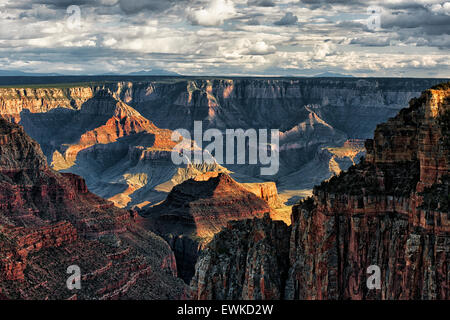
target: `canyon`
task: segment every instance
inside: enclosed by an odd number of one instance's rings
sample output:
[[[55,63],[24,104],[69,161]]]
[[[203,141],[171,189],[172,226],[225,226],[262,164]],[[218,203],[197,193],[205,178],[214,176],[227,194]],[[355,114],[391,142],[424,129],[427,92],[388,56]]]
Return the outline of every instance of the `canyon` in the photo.
[[[449,206],[450,162],[449,146],[450,128],[450,84],[446,83],[424,91],[420,97],[411,100],[409,108],[403,109],[393,118],[377,126],[374,137],[365,141],[366,155],[359,163],[315,187],[312,195],[292,207],[291,226],[267,218],[230,222],[225,230],[217,234],[200,255],[191,284],[191,296],[195,299],[384,299],[450,299],[450,223]],[[369,289],[366,283],[369,266],[378,266],[381,271],[381,289]]]
[[[272,210],[264,198],[263,192],[269,189],[268,186],[260,186],[258,195],[238,183],[225,173],[210,173],[183,182],[172,189],[165,201],[160,204],[139,212],[145,219],[148,229],[153,230],[167,240],[175,254],[179,274],[182,279],[189,283],[194,273],[194,268],[199,253],[215,234],[219,232],[227,225],[228,221],[246,219],[256,217],[261,217]],[[273,192],[270,197],[278,197]]]
[[[419,94],[425,89],[442,81],[435,79],[168,79],[123,81],[0,88],[0,239],[1,297],[29,299],[322,299],[447,299],[449,290],[448,141],[448,85],[442,85]],[[246,165],[190,162],[176,166],[171,159],[173,131],[177,129],[193,130],[194,121],[202,121],[204,128],[280,129],[280,170],[276,175],[264,177],[259,174],[260,165]],[[64,289],[67,266],[79,263],[88,288],[75,295]],[[365,287],[366,267],[377,264],[383,272],[383,290],[370,291]],[[58,268],[58,272],[50,274],[46,265]],[[190,147],[198,152],[194,143]]]
[[[279,193],[285,204],[290,205],[311,194],[313,186],[354,164],[364,152],[361,142],[370,136],[377,124],[386,120],[408,104],[409,100],[441,80],[435,79],[269,79],[227,79],[183,78],[172,77],[165,79],[138,78],[130,80],[102,81],[73,84],[14,86],[0,88],[0,115],[21,124],[27,133],[40,144],[49,164],[53,169],[82,176],[92,192],[114,202],[116,206],[127,208],[151,206],[164,200],[173,186],[205,172],[227,172],[238,182],[249,183],[276,182]],[[170,159],[170,151],[174,143],[170,138],[173,131],[180,128],[192,130],[194,121],[202,121],[204,129],[216,128],[222,131],[228,128],[280,129],[280,169],[277,175],[266,177],[259,174],[260,165],[228,165],[191,163],[175,166]]]
[[[161,238],[141,226],[141,219],[136,212],[117,208],[113,204],[89,192],[83,179],[73,174],[57,172],[48,167],[47,161],[38,144],[27,135],[21,126],[0,118],[0,292],[3,299],[159,299],[180,299],[186,297],[186,288],[183,282],[178,278],[175,257],[168,244]],[[72,265],[80,266],[82,290],[71,291],[65,286],[69,275],[64,272]]]

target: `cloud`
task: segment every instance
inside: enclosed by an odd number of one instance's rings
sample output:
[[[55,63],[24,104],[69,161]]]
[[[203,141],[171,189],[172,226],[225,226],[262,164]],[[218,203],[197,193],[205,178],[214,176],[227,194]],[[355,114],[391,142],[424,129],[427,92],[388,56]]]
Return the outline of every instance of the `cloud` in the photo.
[[[136,14],[144,11],[161,12],[166,10],[175,5],[178,2],[174,0],[119,0],[119,6],[124,13],[129,14]]]
[[[276,25],[281,26],[295,25],[298,21],[298,17],[296,16],[291,12],[287,12],[284,17],[283,17],[279,20],[273,23]]]
[[[437,14],[443,14],[450,15],[450,2],[446,2],[442,4],[434,4],[430,6],[429,5],[429,10],[434,13]]]
[[[48,72],[72,71],[80,74],[114,72],[155,68],[170,70],[183,74],[252,75],[316,74],[326,70],[341,73],[377,76],[431,76],[450,77],[450,69],[447,52],[450,45],[449,1],[435,0],[395,0],[391,1],[367,0],[339,0],[333,1],[315,0],[89,0],[0,0],[0,64],[29,71]],[[367,26],[367,8],[372,5],[382,6],[381,30],[369,30]],[[67,28],[67,10],[68,5],[81,5],[81,29],[75,31]],[[193,25],[207,26],[208,28],[191,27]],[[295,28],[281,27],[293,24]]]
[[[276,52],[276,48],[275,46],[266,44],[264,41],[258,41],[247,48],[246,54],[253,55],[265,55],[272,54]]]
[[[259,19],[255,18],[252,18],[246,22],[248,23],[246,24],[254,26],[259,25],[261,25],[261,23]]]
[[[381,16],[381,26],[385,29],[395,29],[393,28],[402,29],[417,29],[416,32],[423,33],[429,35],[435,35],[450,34],[450,15],[447,14],[443,6],[439,9],[430,7],[430,11],[423,7],[417,10],[396,12],[395,13],[389,12],[386,13]]]
[[[73,5],[79,5],[77,6],[86,5],[92,3],[96,4],[99,1],[93,0],[95,1],[83,0],[33,0],[35,1],[30,1],[31,3],[38,4],[47,5],[54,8],[61,9],[65,9],[70,6]]]
[[[250,6],[268,7],[275,7],[276,5],[273,0],[248,0],[247,5]]]
[[[332,0],[334,1],[326,0],[300,0],[300,5],[306,6],[312,10],[315,10],[320,8],[324,8],[328,9],[333,7],[333,5],[346,5],[350,6],[357,5],[361,5],[365,2],[358,0]]]
[[[331,56],[336,54],[336,46],[332,43],[328,41],[323,43],[315,45],[312,54],[312,59],[315,60],[322,60],[326,58],[327,56]]]
[[[381,47],[390,46],[392,38],[386,36],[382,36],[376,35],[375,36],[361,37],[354,38],[350,40],[349,44],[356,44],[369,47]]]
[[[210,26],[218,26],[222,25],[224,21],[228,19],[233,17],[236,13],[235,9],[234,4],[231,0],[212,0],[210,4],[206,7],[199,9],[191,9],[188,15],[188,19],[190,20],[193,25]]]

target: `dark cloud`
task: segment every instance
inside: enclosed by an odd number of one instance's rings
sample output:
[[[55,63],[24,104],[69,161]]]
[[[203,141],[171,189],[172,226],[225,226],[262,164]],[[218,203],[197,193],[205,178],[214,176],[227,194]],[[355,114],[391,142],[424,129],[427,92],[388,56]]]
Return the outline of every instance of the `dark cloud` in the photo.
[[[432,36],[446,34],[450,34],[450,16],[445,14],[437,14],[429,11],[423,8],[421,9],[394,14],[386,14],[381,16],[381,25],[383,29],[416,29],[421,33]]]
[[[119,5],[123,12],[127,14],[134,14],[139,13],[143,11],[162,12],[174,6],[179,3],[185,4],[193,1],[188,0],[120,0]]]
[[[162,12],[180,3],[194,2],[194,0],[115,0],[117,1],[111,0],[32,0],[30,1],[20,0],[17,2],[40,4],[59,9],[65,9],[71,5],[86,6],[97,8],[107,8],[112,6],[119,7],[124,14],[136,14],[145,11]]]
[[[274,22],[275,25],[283,26],[292,25],[296,24],[298,21],[298,17],[296,16],[291,12],[287,12],[284,17],[283,17],[278,21]]]
[[[276,5],[273,0],[248,0],[247,4],[250,6],[268,7],[272,7],[276,6]]]
[[[54,8],[61,9],[65,9],[72,5],[79,5],[77,6],[88,5],[95,6],[99,4],[100,1],[95,0],[91,1],[87,0],[33,0],[32,3],[38,4],[47,5]]]
[[[336,24],[337,27],[345,29],[362,29],[366,27],[366,24],[361,23],[356,21],[341,21]]]

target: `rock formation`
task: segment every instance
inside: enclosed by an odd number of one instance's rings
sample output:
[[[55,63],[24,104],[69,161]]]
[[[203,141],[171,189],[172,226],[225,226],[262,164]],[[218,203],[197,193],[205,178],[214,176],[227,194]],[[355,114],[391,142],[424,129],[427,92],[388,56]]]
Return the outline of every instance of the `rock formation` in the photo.
[[[148,228],[155,231],[169,242],[175,253],[179,269],[180,276],[188,282],[193,275],[195,262],[200,249],[231,220],[239,220],[262,216],[263,214],[271,211],[270,207],[265,201],[236,182],[228,174],[222,173],[221,174],[204,177],[200,176],[198,180],[190,179],[174,187],[164,202],[159,205],[146,210],[141,213],[147,220],[146,224]]]
[[[266,201],[270,207],[275,209],[282,206],[282,200],[279,198],[276,184],[273,182],[266,182],[262,183],[243,183],[241,184],[244,188],[253,193],[260,198]]]
[[[283,252],[284,246],[272,238],[272,248],[265,248],[256,253],[254,248],[257,242],[241,244],[231,231],[219,233],[198,259],[195,275],[191,283],[193,297],[199,299],[224,297],[229,298],[245,297],[244,292],[255,292],[254,279],[282,279],[274,282],[280,297],[287,299],[450,299],[450,225],[449,200],[450,150],[449,146],[450,126],[450,85],[447,83],[426,91],[417,99],[412,99],[409,108],[401,110],[396,117],[377,127],[374,138],[366,141],[367,154],[365,160],[314,188],[313,196],[293,207],[290,228],[289,253],[279,258],[289,265],[289,272],[283,278],[284,268],[277,268],[277,262],[262,271],[246,268],[244,275],[234,278],[233,264],[226,265],[218,260],[224,245],[235,250],[226,252],[221,259],[232,261],[244,256],[245,266],[258,262],[260,257],[269,252]],[[369,289],[366,283],[369,276],[367,272],[369,266],[379,266],[381,273],[381,289]],[[244,239],[258,230],[258,222],[236,222],[232,229],[238,232],[246,223],[250,227],[244,231]],[[258,288],[256,298],[273,298],[260,293]],[[265,223],[274,229],[274,224],[269,221]]]
[[[340,147],[349,139],[367,139],[372,133],[376,124],[386,120],[406,105],[412,97],[417,97],[421,91],[437,83],[437,79],[198,79],[175,79],[161,81],[111,82],[86,83],[78,85],[62,84],[52,87],[0,88],[0,114],[21,123],[29,135],[39,143],[50,164],[56,169],[81,175],[85,179],[90,190],[122,207],[140,207],[162,201],[174,185],[207,171],[233,172],[231,176],[239,182],[253,182],[276,181],[280,193],[292,203],[309,193],[316,183],[348,168],[353,163],[346,158],[340,162],[322,149]],[[207,168],[196,165],[173,166],[166,151],[171,145],[169,131],[181,128],[191,130],[195,120],[202,120],[204,129],[251,128],[281,129],[280,172],[274,177],[260,177],[259,165],[227,165],[225,169],[215,166]],[[319,181],[315,177],[311,172],[319,172]],[[292,183],[299,180],[303,183]]]
[[[280,299],[284,297],[284,288],[288,270],[289,240],[287,236],[289,229],[282,221],[273,221],[266,214],[263,219],[257,219],[229,222],[225,230],[216,235],[206,248],[196,266],[197,271],[192,282],[192,295],[194,299],[211,300],[261,300]]]
[[[0,291],[3,298],[10,299],[154,299],[168,298],[175,299],[184,297],[185,288],[183,282],[176,277],[177,273],[174,255],[167,243],[161,238],[139,226],[141,218],[135,212],[123,210],[89,192],[83,179],[72,174],[56,172],[48,167],[46,160],[38,144],[26,135],[23,128],[0,118]],[[75,264],[81,268],[81,290],[69,291],[65,283],[71,274],[66,274],[67,268]]]

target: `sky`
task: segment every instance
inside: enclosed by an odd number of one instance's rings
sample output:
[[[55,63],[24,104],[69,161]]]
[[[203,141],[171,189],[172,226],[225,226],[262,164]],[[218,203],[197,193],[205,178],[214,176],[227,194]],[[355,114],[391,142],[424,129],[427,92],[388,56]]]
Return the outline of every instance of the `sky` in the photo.
[[[310,76],[330,72],[365,77],[437,77],[450,78],[450,2],[431,0],[402,0],[382,1],[360,0],[140,0],[0,0],[0,70],[18,70],[28,72],[80,74],[128,73],[142,70],[161,69],[185,75],[246,76]]]

